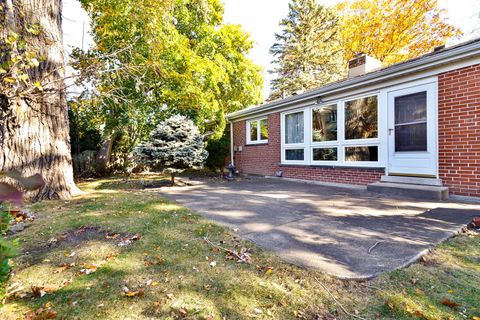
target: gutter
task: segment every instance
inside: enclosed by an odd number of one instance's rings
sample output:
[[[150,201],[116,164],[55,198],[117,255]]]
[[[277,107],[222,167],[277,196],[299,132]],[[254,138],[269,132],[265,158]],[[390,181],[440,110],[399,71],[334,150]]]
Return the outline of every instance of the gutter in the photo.
[[[227,120],[230,121],[258,113],[269,111],[293,104],[316,98],[320,95],[327,95],[372,84],[413,73],[427,70],[436,66],[454,61],[477,56],[480,56],[480,38],[449,48],[439,52],[430,53],[422,57],[417,58],[391,66],[340,82],[324,86],[302,94],[289,97],[285,99],[245,109],[226,115]]]

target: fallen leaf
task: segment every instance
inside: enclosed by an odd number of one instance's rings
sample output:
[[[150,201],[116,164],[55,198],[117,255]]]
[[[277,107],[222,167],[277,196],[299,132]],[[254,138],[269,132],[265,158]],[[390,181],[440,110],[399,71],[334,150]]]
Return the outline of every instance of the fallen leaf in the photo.
[[[115,239],[119,237],[120,235],[119,233],[115,233],[111,234],[107,233],[105,236],[105,239]]]
[[[38,297],[42,297],[46,294],[49,293],[53,293],[57,291],[58,289],[58,287],[53,286],[49,285],[51,286],[31,286],[31,289],[34,296]]]
[[[144,290],[142,289],[141,288],[135,291],[130,290],[128,287],[124,286],[122,289],[123,291],[123,295],[127,297],[139,297],[144,295]]]
[[[453,301],[446,298],[445,298],[441,300],[440,303],[451,308],[455,308],[461,305]]]
[[[53,271],[54,274],[61,273],[70,268],[72,266],[68,264],[63,264],[61,265]]]
[[[85,274],[87,275],[97,271],[98,270],[98,266],[94,265],[85,265],[83,269],[80,270],[80,272]]]

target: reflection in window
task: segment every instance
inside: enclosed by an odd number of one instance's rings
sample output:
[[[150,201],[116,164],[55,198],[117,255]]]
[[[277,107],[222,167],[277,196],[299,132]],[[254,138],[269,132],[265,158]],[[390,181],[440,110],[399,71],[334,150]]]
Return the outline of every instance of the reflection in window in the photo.
[[[334,103],[334,105],[323,106],[312,110],[312,141],[316,142],[327,141],[333,141],[337,140],[337,107]]]
[[[263,119],[261,120],[260,121],[260,140],[267,140],[268,138],[268,121],[267,119]]]
[[[378,146],[367,146],[365,147],[345,147],[345,161],[351,162],[358,161],[378,161]]]
[[[289,149],[285,150],[285,159],[288,160],[296,160],[303,161],[304,159],[304,149]]]
[[[337,161],[337,148],[314,148],[313,151],[313,160],[316,161]]]
[[[253,141],[257,141],[258,128],[257,127],[257,121],[254,121],[250,122],[250,140]]]
[[[303,112],[294,113],[285,115],[285,144],[301,143],[305,142],[304,141],[304,117]]]
[[[378,138],[377,109],[377,96],[372,96],[345,102],[345,139],[357,139]]]

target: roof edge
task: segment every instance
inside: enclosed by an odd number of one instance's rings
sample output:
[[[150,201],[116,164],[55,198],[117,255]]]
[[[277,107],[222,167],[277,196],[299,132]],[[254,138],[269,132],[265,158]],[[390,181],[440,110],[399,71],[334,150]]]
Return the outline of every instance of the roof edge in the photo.
[[[414,72],[421,72],[430,69],[447,61],[449,62],[458,59],[464,59],[478,54],[480,57],[480,38],[479,38],[436,52],[432,52],[422,56],[396,64],[356,77],[339,82],[326,85],[302,94],[291,96],[287,98],[249,108],[243,109],[226,115],[226,119],[230,121],[253,115],[257,113],[269,111],[314,98],[319,95],[323,95],[347,90],[351,88],[366,85],[379,80],[386,80],[400,76],[409,71]]]

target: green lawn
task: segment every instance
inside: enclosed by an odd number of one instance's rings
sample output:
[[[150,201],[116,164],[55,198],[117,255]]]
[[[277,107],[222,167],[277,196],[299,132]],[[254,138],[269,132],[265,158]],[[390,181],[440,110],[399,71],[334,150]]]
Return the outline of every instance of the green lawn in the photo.
[[[36,311],[38,320],[53,317],[68,319],[224,319],[350,319],[324,288],[329,290],[346,311],[355,316],[367,319],[473,319],[480,316],[480,234],[473,231],[460,235],[440,246],[422,262],[405,269],[386,274],[367,282],[343,281],[325,275],[320,272],[302,269],[283,262],[277,257],[233,236],[224,228],[203,219],[193,212],[159,196],[154,190],[142,190],[137,177],[128,181],[120,177],[79,183],[80,187],[89,193],[71,200],[45,202],[34,205],[32,210],[37,213],[37,219],[16,236],[20,239],[22,253],[14,262],[14,272],[8,284],[10,293],[16,289],[16,293],[5,299],[5,304],[0,311],[0,319],[22,319]],[[239,252],[245,247],[251,255],[251,263],[241,263],[233,256],[217,246]],[[139,234],[140,238],[123,247],[118,244]],[[214,246],[205,241],[204,236],[213,242]]]

